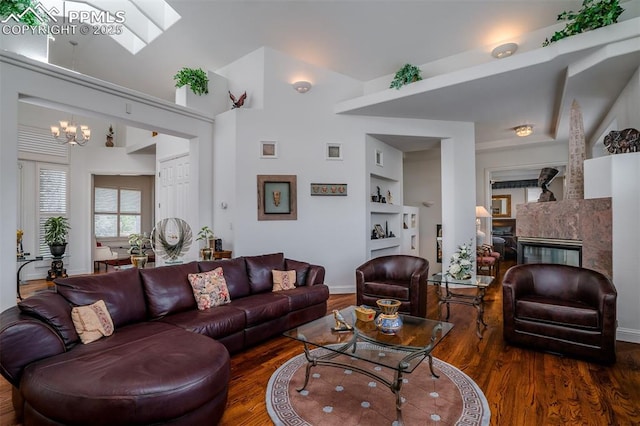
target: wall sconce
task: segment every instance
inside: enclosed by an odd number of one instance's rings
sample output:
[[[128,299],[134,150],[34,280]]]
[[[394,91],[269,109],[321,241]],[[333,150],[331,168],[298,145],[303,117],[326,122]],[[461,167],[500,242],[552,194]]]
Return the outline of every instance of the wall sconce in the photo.
[[[306,81],[297,81],[293,83],[293,88],[299,93],[304,93],[308,92],[311,88],[312,86],[310,82]]]
[[[533,126],[531,125],[522,125],[514,128],[515,134],[519,137],[525,137],[531,135],[533,132]]]
[[[495,58],[500,59],[508,57],[514,54],[518,47],[517,43],[507,43],[498,46],[492,50],[491,55]]]

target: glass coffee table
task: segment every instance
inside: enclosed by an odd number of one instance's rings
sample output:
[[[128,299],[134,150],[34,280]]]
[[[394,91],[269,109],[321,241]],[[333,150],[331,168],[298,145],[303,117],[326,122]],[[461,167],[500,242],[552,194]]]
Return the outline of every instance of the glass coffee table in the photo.
[[[323,365],[350,369],[380,382],[389,388],[396,396],[396,411],[399,424],[402,424],[401,408],[402,402],[400,394],[404,374],[410,374],[424,359],[428,357],[431,374],[438,379],[434,372],[431,352],[453,327],[451,323],[410,316],[400,314],[404,325],[394,334],[385,334],[378,330],[374,321],[364,322],[356,319],[354,306],[338,311],[353,329],[349,331],[333,331],[332,327],[337,326],[333,313],[285,332],[285,336],[302,342],[307,363],[304,383],[298,392],[305,389],[309,381],[311,367]],[[350,357],[393,370],[394,375],[392,380],[377,374],[371,370],[358,367],[346,362]],[[324,355],[318,356],[311,352],[312,347],[320,347],[328,350]],[[382,353],[380,347],[391,349]],[[341,357],[347,356],[347,360],[342,361]]]
[[[477,311],[476,322],[476,333],[481,340],[483,336],[480,330],[481,326],[487,326],[484,320],[484,297],[487,289],[494,281],[494,276],[477,275],[475,279],[458,280],[441,273],[436,273],[426,280],[436,286],[436,294],[438,298],[438,319],[442,319],[442,305],[446,304],[447,313],[445,319],[448,320],[450,315],[450,304],[461,304],[475,307]],[[451,290],[449,286],[450,284],[459,288],[463,287],[472,288],[476,290],[475,294],[463,294]]]

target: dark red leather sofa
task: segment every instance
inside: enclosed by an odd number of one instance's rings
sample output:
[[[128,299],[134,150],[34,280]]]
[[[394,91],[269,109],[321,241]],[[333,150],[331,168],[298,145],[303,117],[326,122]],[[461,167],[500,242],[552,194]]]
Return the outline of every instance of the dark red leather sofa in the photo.
[[[229,260],[195,262],[149,269],[132,269],[99,275],[79,276],[56,280],[56,291],[37,294],[0,314],[0,372],[13,386],[13,405],[23,425],[133,425],[164,424],[181,425],[216,424],[222,416],[226,403],[230,372],[229,355],[326,314],[329,291],[324,282],[324,267],[285,258],[282,252],[268,255],[241,257]],[[116,327],[113,335],[88,344],[81,344],[71,319],[71,307],[90,304],[103,299]],[[187,275],[213,269],[222,266],[232,303],[204,310],[198,310]],[[272,270],[296,270],[296,289],[272,292]]]

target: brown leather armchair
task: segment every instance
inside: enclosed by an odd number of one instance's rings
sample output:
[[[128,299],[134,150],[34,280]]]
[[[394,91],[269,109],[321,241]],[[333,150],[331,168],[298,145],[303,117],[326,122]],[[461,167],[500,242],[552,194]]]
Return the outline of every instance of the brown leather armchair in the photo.
[[[512,267],[506,273],[503,280],[503,300],[504,338],[509,343],[596,361],[603,363],[614,363],[616,358],[615,348],[616,338],[616,311],[617,293],[615,287],[607,277],[596,271],[572,266],[552,264],[525,264]]]
[[[376,300],[389,298],[399,300],[401,304],[399,311],[415,316],[426,317],[427,301],[427,279],[429,271],[429,262],[423,258],[406,255],[390,255],[372,259],[359,266],[356,270],[356,286],[357,304],[376,307]]]

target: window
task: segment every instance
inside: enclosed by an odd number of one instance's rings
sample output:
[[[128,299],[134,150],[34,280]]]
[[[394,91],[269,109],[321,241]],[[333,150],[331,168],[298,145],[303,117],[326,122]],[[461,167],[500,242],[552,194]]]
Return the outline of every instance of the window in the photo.
[[[51,217],[56,217],[60,216],[67,217],[68,213],[68,196],[67,167],[63,166],[40,164],[38,168],[38,203],[39,207],[38,212],[39,236],[38,245],[40,254],[49,254],[49,249],[44,241],[44,223]]]
[[[135,190],[115,188],[108,188],[96,187],[94,193],[94,228],[95,236],[99,238],[120,237],[126,237],[132,234],[141,232],[141,216],[142,194],[141,190]]]

